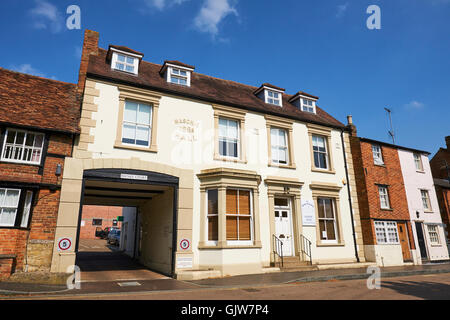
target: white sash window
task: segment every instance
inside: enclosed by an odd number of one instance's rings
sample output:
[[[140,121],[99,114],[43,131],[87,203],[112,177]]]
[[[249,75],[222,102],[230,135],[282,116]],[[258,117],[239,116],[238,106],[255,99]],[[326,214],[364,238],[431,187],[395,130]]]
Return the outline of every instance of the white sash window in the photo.
[[[20,163],[40,164],[41,160],[44,141],[44,134],[30,132],[21,130],[11,129],[7,129],[4,141],[1,159],[4,161]]]

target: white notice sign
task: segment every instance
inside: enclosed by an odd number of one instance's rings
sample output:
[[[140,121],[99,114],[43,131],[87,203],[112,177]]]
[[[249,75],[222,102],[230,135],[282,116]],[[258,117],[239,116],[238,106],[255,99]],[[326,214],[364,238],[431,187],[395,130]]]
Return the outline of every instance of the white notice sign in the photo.
[[[191,257],[178,257],[177,260],[177,267],[178,269],[187,268],[192,268],[193,266],[193,258]]]
[[[302,220],[303,226],[315,226],[316,224],[315,211],[315,206],[313,201],[311,200],[302,200],[302,209],[301,207],[302,213]]]

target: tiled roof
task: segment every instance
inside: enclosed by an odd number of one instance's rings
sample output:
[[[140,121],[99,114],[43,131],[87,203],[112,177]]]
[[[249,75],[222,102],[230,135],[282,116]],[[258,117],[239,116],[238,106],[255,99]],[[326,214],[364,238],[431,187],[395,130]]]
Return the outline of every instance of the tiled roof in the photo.
[[[99,48],[99,53],[97,56],[91,55],[87,72],[88,76],[149,89],[200,100],[211,103],[221,104],[253,111],[284,117],[301,121],[319,124],[332,127],[345,128],[345,125],[340,122],[318,107],[316,114],[301,111],[288,101],[293,95],[283,94],[283,107],[267,104],[253,94],[259,88],[227,80],[224,80],[193,72],[191,76],[191,87],[168,83],[159,72],[161,69],[161,65],[142,61],[139,70],[139,75],[137,76],[123,72],[112,70],[106,59],[107,51]]]
[[[80,102],[77,96],[76,85],[29,75],[0,68],[0,123],[17,125],[40,129],[71,133],[79,133],[79,128],[78,124],[80,116]]]
[[[144,56],[144,54],[140,52],[133,50],[127,47],[123,46],[110,45],[109,47],[112,48],[122,51],[131,53],[137,55]]]

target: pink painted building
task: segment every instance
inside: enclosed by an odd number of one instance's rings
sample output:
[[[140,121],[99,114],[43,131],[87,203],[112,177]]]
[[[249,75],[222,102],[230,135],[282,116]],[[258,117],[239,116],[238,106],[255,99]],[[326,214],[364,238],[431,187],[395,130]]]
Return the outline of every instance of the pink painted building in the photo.
[[[416,249],[412,250],[414,259],[418,263],[447,260],[449,259],[449,255],[442,221],[428,157],[429,153],[422,151],[404,148],[406,149],[398,149],[399,156],[406,193]]]

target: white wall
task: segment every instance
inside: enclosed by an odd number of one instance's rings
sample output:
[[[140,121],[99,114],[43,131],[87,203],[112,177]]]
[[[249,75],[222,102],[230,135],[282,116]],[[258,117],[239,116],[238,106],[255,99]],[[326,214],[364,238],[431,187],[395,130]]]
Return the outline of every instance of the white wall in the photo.
[[[135,234],[136,228],[136,208],[132,207],[124,207],[122,211],[123,220],[122,225],[121,237],[120,246],[120,250],[124,250],[124,253],[131,257],[134,257]]]
[[[428,157],[421,154],[424,172],[416,171],[413,152],[399,149],[398,151],[402,173],[404,181],[411,221],[413,225],[413,232],[415,244],[418,252],[419,248],[415,226],[415,221],[424,222],[424,233],[428,254],[430,260],[439,260],[450,259],[445,241],[444,230],[439,209],[438,202],[431,173]],[[427,224],[439,224],[439,229],[440,245],[431,245],[427,228]],[[423,206],[420,189],[428,190],[432,209],[431,212],[425,212]],[[419,218],[417,218],[416,212],[419,212]]]

